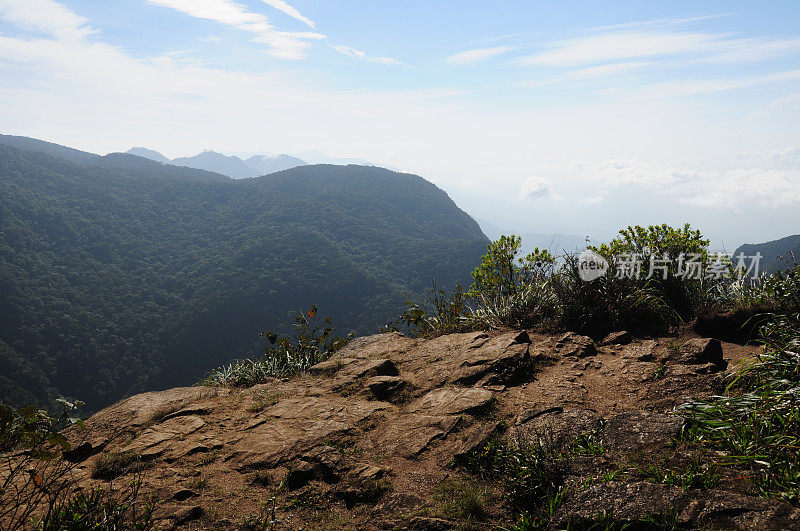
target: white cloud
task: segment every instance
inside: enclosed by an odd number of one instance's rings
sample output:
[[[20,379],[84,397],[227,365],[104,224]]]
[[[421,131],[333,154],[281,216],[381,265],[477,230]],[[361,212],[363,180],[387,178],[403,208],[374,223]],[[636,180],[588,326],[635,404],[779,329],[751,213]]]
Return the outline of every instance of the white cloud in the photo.
[[[634,160],[606,160],[593,163],[577,163],[563,167],[558,173],[561,181],[571,182],[578,189],[593,186],[601,186],[607,189],[628,189],[633,186],[672,196],[680,203],[699,207],[743,211],[749,208],[780,208],[790,206],[800,207],[800,170],[779,170],[760,168],[721,170],[699,170],[667,167]],[[600,195],[583,199],[581,203],[591,204],[603,201]]]
[[[550,195],[550,184],[548,180],[541,177],[535,176],[524,181],[520,190],[520,199],[532,199],[545,198]]]
[[[750,152],[740,154],[736,157],[738,165],[747,165],[748,168],[783,169],[795,170],[800,169],[800,146],[787,147],[787,148],[771,150]]]
[[[331,44],[330,47],[342,54],[347,56],[366,60],[371,62],[395,66],[404,64],[403,63],[393,58],[387,57],[377,57],[369,56],[363,51],[350,47],[342,45],[335,45]]]
[[[640,30],[609,31],[547,44],[541,52],[516,59],[515,63],[529,66],[572,67],[633,59],[675,56],[682,56],[709,62],[745,62],[758,61],[800,52],[800,39],[739,39],[724,35],[705,33],[639,29]]]
[[[625,72],[645,67],[653,63],[642,61],[628,61],[630,62],[614,63],[601,65],[582,68],[571,71],[565,74],[565,78],[576,80],[589,79],[600,77],[616,76]]]
[[[358,50],[357,49],[342,45],[330,45],[332,48],[340,53],[351,57],[362,58],[366,58],[366,52]]]
[[[88,25],[87,20],[64,6],[52,0],[0,0],[0,17],[22,29],[42,32],[56,36],[63,39],[77,40],[85,37],[95,32]]]
[[[598,78],[617,78],[623,74],[646,67],[653,63],[642,61],[630,61],[628,62],[607,64],[575,69],[565,72],[562,74],[545,76],[539,79],[534,79],[518,82],[514,85],[524,87],[539,87],[558,83],[573,82],[579,82],[589,80],[595,81]]]
[[[474,49],[461,52],[447,57],[446,60],[449,63],[458,65],[469,64],[482,61],[514,50],[514,46],[497,46],[497,47]]]
[[[402,62],[396,59],[389,57],[383,57],[377,56],[379,57],[368,57],[367,60],[376,63],[390,65],[399,66],[403,64]]]
[[[682,193],[680,199],[685,204],[703,207],[731,209],[737,211],[745,211],[749,208],[765,208],[800,207],[800,170],[791,171],[752,169],[740,169],[724,172],[712,172],[702,175],[700,179],[687,181],[681,184]]]
[[[289,32],[277,30],[264,15],[247,10],[243,5],[231,0],[147,0],[148,3],[170,8],[193,17],[217,22],[253,34],[253,41],[269,46],[268,53],[274,57],[286,59],[300,59],[305,57],[305,51],[310,45],[309,41],[325,39],[325,35],[314,32]]]
[[[201,41],[206,42],[216,43],[221,42],[222,39],[218,36],[214,35],[209,35],[200,39]]]
[[[776,99],[766,106],[766,111],[783,112],[795,112],[800,111],[800,93],[795,93],[788,96]]]
[[[687,96],[732,90],[800,79],[800,70],[791,70],[789,71],[777,72],[760,75],[748,76],[733,78],[686,80],[654,84],[642,91],[645,95],[662,97],[667,96]]]
[[[315,28],[315,23],[304,16],[296,9],[283,0],[262,0],[263,2],[297,20],[302,22],[312,28]]]

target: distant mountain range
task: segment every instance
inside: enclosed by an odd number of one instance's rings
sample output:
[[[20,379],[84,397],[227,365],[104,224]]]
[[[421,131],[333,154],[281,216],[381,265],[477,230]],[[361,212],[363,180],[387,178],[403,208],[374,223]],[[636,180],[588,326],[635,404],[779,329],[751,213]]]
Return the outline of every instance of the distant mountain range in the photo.
[[[132,154],[165,164],[169,164],[216,172],[236,179],[251,178],[301,166],[306,166],[307,162],[299,158],[284,154],[272,155],[255,155],[247,159],[243,160],[236,156],[229,156],[209,150],[193,156],[176,158],[171,160],[157,151],[141,147],[134,147],[126,152]]]
[[[525,233],[513,230],[503,229],[483,219],[475,218],[480,227],[486,236],[493,241],[498,239],[502,235],[509,235],[514,234],[520,236],[522,240],[521,253],[526,255],[534,250],[534,248],[545,249],[556,255],[566,252],[572,253],[581,251],[587,247],[586,239],[580,236],[557,233],[550,234],[546,233]]]
[[[375,164],[364,159],[358,158],[341,158],[331,157],[317,150],[312,150],[299,153],[294,156],[306,161],[310,164],[325,164],[348,165],[353,164],[358,165],[375,166]]]
[[[127,153],[146,158],[165,164],[171,163],[170,159],[169,159],[160,153],[154,150],[149,149],[142,147],[135,147],[128,150]]]
[[[244,159],[237,156],[230,156],[210,150],[206,150],[199,154],[193,156],[176,158],[171,160],[157,151],[142,147],[130,148],[126,153],[149,159],[161,163],[212,171],[236,179],[251,178],[310,164],[360,165],[375,166],[367,160],[356,158],[338,158],[330,157],[319,151],[308,151],[296,156],[284,154],[273,154],[259,153]]]
[[[785,269],[797,261],[800,262],[800,234],[798,234],[767,242],[758,244],[745,244],[736,249],[734,253],[734,257],[742,253],[746,256],[754,256],[759,252],[762,256],[759,268],[759,272],[772,273]]]

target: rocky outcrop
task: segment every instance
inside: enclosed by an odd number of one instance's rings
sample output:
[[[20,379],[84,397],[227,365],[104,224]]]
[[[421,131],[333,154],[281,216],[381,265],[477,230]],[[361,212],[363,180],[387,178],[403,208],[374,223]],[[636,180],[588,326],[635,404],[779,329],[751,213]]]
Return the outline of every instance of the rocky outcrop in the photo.
[[[474,484],[483,480],[466,472],[463,467],[493,439],[544,437],[570,458],[564,474],[571,493],[553,518],[554,527],[610,513],[619,521],[633,523],[657,513],[677,514],[680,525],[751,528],[796,524],[798,516],[792,506],[756,497],[732,485],[698,492],[656,483],[635,470],[654,463],[681,468],[689,458],[678,447],[683,421],[671,411],[687,397],[716,393],[726,365],[756,351],[751,348],[700,338],[635,340],[624,332],[607,337],[598,345],[590,338],[572,333],[553,336],[517,331],[455,334],[423,341],[392,333],[356,339],[330,359],[291,380],[276,379],[247,389],[183,388],[134,396],[94,415],[87,422],[88,434],[71,433],[72,440],[84,442],[69,454],[86,485],[104,484],[92,474],[100,456],[124,452],[149,466],[136,468],[145,478],[145,490],[160,501],[156,514],[162,527],[236,529],[247,516],[260,514],[264,501],[274,499],[278,528],[318,527],[364,529],[447,529],[459,527],[458,516],[444,510],[443,486],[458,481]],[[478,489],[485,498],[485,525],[510,524],[512,516],[496,483],[486,483]],[[576,451],[575,441],[591,433],[591,451]],[[626,467],[631,471],[626,477],[612,474],[607,482],[596,478]]]

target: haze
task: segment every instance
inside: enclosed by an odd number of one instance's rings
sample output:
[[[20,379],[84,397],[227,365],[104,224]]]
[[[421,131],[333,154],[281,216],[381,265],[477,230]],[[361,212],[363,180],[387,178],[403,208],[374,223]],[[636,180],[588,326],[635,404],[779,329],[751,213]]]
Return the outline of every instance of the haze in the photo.
[[[713,245],[732,249],[740,243],[765,241],[798,232],[800,213],[800,6],[795,2],[723,2],[615,3],[613,10],[591,2],[405,2],[281,0],[116,0],[0,0],[0,133],[36,137],[102,154],[141,145],[174,157],[194,154],[206,148],[228,153],[299,153],[317,149],[333,157],[358,157],[386,167],[417,173],[443,188],[470,214],[500,227],[523,232],[559,232],[604,239],[626,224],[690,221],[712,238]]]

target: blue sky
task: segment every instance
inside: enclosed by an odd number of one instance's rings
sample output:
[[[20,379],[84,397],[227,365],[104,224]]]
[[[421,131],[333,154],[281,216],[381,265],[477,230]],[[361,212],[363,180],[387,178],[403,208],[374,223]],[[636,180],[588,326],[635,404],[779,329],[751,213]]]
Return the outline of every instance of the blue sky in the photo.
[[[502,227],[527,232],[562,232],[604,238],[628,223],[692,222],[725,247],[800,232],[800,6],[797,2],[539,2],[268,0],[0,0],[0,129],[103,153],[142,144],[174,158],[208,148],[226,152],[301,152],[316,148],[334,156],[360,157],[386,166],[420,174],[441,186],[468,212]]]

